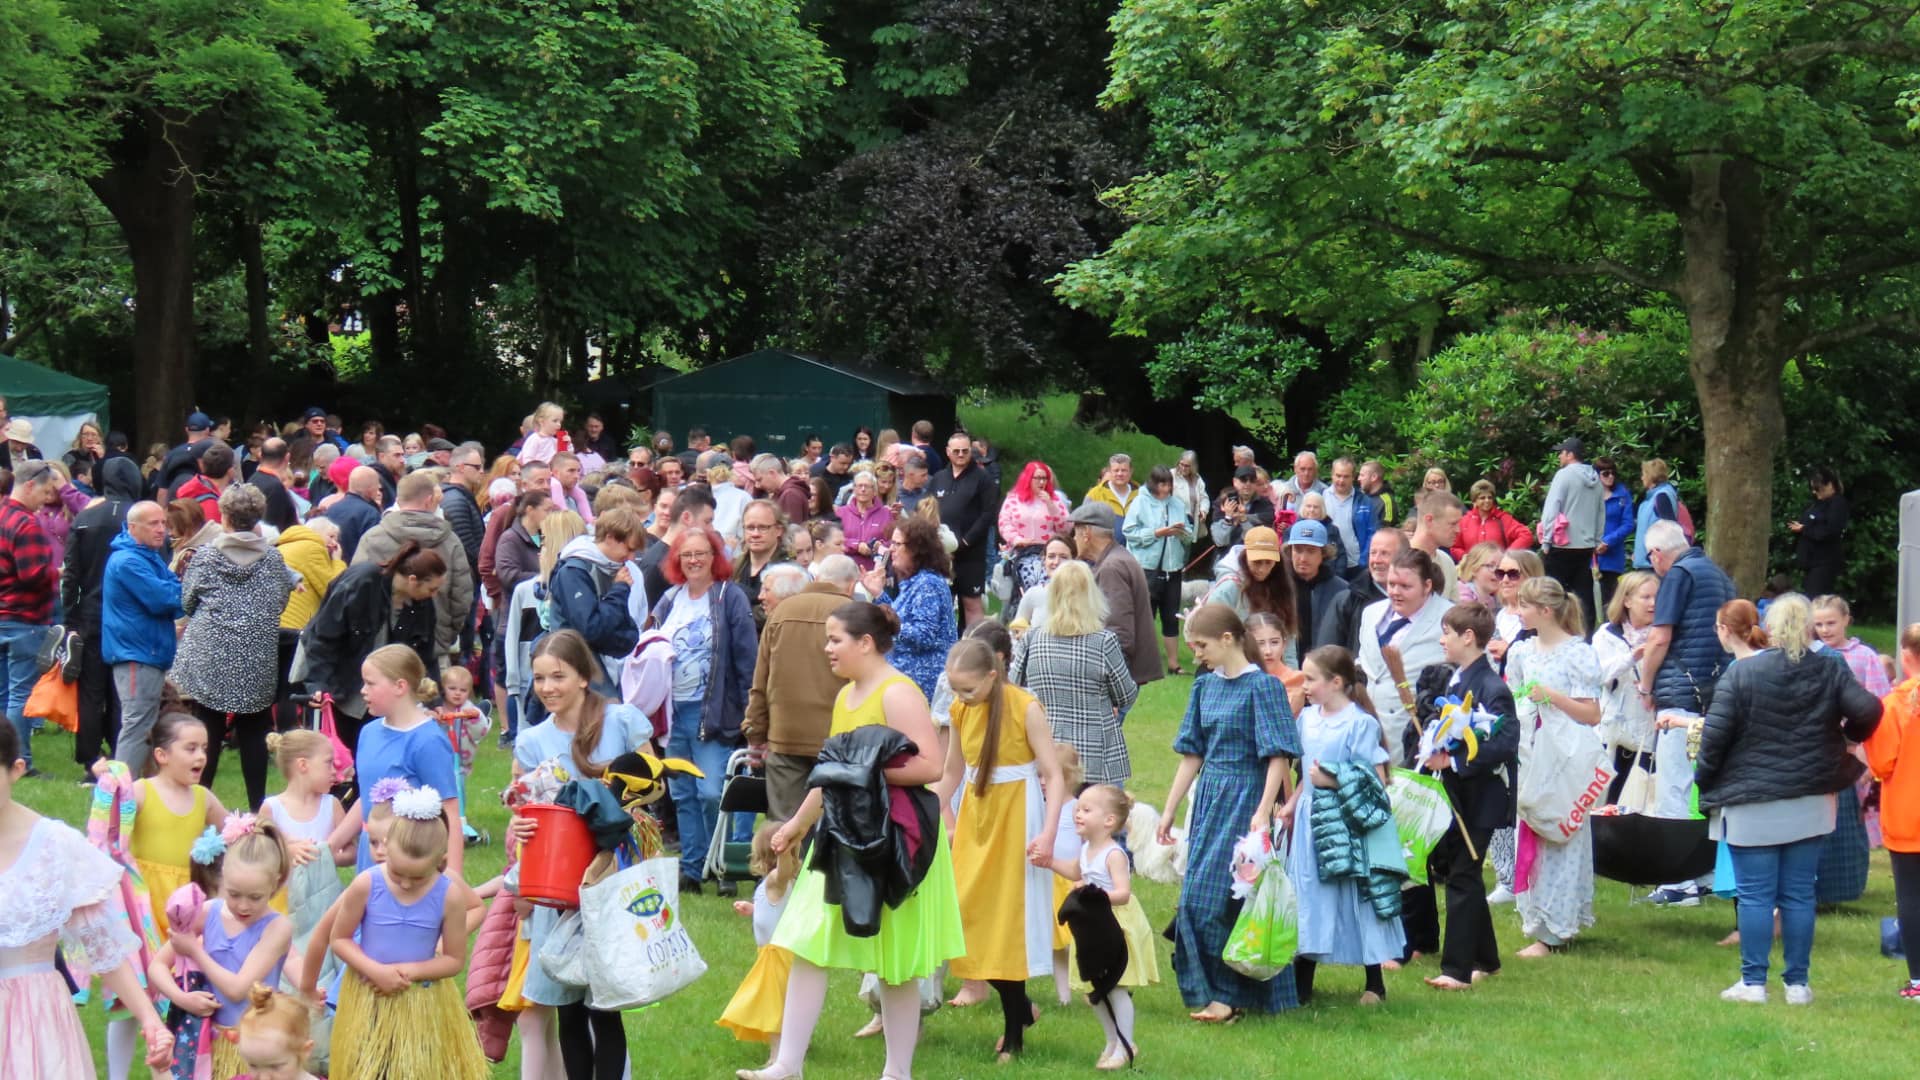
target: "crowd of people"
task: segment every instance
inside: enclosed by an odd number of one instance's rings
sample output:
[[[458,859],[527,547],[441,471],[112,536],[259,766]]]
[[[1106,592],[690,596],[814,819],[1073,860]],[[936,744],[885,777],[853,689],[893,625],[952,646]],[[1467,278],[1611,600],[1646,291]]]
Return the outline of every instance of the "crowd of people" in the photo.
[[[800,1077],[834,967],[866,973],[888,1077],[909,1077],[927,1003],[999,1004],[1001,1060],[1020,1054],[1035,1016],[1030,979],[1089,996],[1106,1036],[1095,1067],[1125,1069],[1139,1052],[1132,995],[1158,982],[1155,933],[1130,883],[1139,853],[1183,845],[1185,872],[1165,940],[1192,1021],[1216,1025],[1309,1003],[1321,964],[1363,967],[1365,1004],[1386,999],[1386,973],[1434,954],[1433,989],[1466,992],[1503,966],[1493,907],[1513,903],[1529,961],[1559,955],[1594,921],[1595,819],[1618,810],[1699,829],[1719,843],[1715,870],[1658,883],[1655,903],[1692,906],[1713,893],[1736,896],[1740,975],[1724,999],[1764,1002],[1777,919],[1787,1002],[1807,1004],[1816,905],[1860,897],[1873,843],[1891,850],[1911,978],[1901,996],[1920,999],[1920,755],[1902,744],[1920,702],[1920,626],[1901,636],[1902,671],[1848,633],[1849,605],[1834,594],[1847,516],[1838,478],[1823,470],[1794,529],[1805,583],[1749,602],[1701,548],[1665,461],[1642,461],[1638,500],[1615,463],[1566,438],[1538,520],[1518,521],[1484,478],[1461,501],[1439,469],[1397,496],[1381,463],[1300,453],[1277,478],[1236,446],[1228,484],[1211,490],[1194,453],[1144,467],[1117,453],[1078,501],[1046,460],[1026,461],[1004,494],[997,448],[969,432],[860,430],[833,446],[807,434],[790,460],[696,429],[624,446],[596,415],[570,430],[560,406],[542,403],[499,454],[430,426],[402,437],[369,421],[351,443],[324,408],[231,442],[231,424],[196,411],[181,442],[136,465],[121,437],[85,430],[62,462],[47,462],[15,421],[0,513],[0,627],[10,723],[0,728],[0,877],[23,910],[0,934],[0,1077],[93,1075],[69,989],[99,975],[113,997],[105,1060],[118,1080],[139,1051],[182,1076],[481,1076],[517,1033],[524,1077],[619,1077],[628,1066],[622,1020],[537,962],[560,932],[555,909],[514,902],[532,816],[514,815],[504,877],[468,882],[465,777],[494,729],[518,786],[557,772],[595,779],[636,751],[677,763],[644,820],[678,861],[680,893],[738,893],[711,853],[751,846],[757,888],[743,901],[761,957],[719,1022],[770,1051],[750,1080]],[[29,697],[49,667],[77,686],[74,757],[95,794],[86,837],[17,801],[35,768]],[[1276,849],[1297,894],[1298,954],[1265,978],[1226,961],[1249,836]],[[884,907],[857,911],[844,863],[795,856],[858,831],[832,782],[858,763],[899,801],[883,839],[906,882]],[[1194,663],[1169,797],[1149,835],[1129,834],[1136,764],[1125,724],[1146,684],[1185,675],[1182,645]],[[1454,823],[1415,867],[1379,839],[1404,773],[1437,783]],[[721,808],[726,781],[742,755],[765,780],[767,822]],[[225,746],[237,747],[247,804],[228,811],[211,790]],[[1605,791],[1559,797],[1571,775],[1605,777]]]

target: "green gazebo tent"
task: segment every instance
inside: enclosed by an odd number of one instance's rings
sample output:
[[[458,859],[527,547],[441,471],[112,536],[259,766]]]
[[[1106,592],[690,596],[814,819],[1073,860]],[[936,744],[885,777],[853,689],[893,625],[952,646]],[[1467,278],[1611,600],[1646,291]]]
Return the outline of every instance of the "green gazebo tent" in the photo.
[[[107,387],[6,355],[0,355],[0,397],[5,399],[9,416],[27,420],[33,425],[35,442],[47,458],[57,458],[72,443],[82,423],[91,421],[105,428],[108,420],[109,393]]]

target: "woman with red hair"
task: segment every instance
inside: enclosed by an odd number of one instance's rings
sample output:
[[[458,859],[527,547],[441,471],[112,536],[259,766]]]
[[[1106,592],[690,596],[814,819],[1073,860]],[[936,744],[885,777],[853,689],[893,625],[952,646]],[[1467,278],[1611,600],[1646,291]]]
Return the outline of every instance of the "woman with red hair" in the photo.
[[[671,723],[666,755],[693,761],[705,776],[670,778],[668,788],[675,805],[681,835],[681,891],[699,893],[729,755],[746,744],[740,731],[757,654],[757,637],[747,590],[732,582],[733,570],[720,535],[710,527],[684,529],[672,543],[660,567],[671,586],[653,606],[648,626],[669,636],[674,650]],[[731,825],[734,840],[748,841],[748,825],[736,819]]]
[[[1045,583],[1044,552],[1049,541],[1070,531],[1068,517],[1071,508],[1067,499],[1057,489],[1052,468],[1042,461],[1034,460],[1027,463],[1001,508],[997,525],[1003,556],[1011,565],[1014,590],[1009,606],[1016,605],[1022,592]]]

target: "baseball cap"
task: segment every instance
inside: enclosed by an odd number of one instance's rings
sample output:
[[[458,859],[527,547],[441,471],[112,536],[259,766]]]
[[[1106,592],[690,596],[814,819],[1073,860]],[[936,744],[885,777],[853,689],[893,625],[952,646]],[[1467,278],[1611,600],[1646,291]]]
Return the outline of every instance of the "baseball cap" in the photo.
[[[211,418],[203,412],[195,411],[188,416],[186,422],[186,430],[195,432],[210,431],[213,426]]]
[[[1117,517],[1112,508],[1101,502],[1086,502],[1074,510],[1070,516],[1070,523],[1077,525],[1086,525],[1113,531],[1117,529]]]
[[[317,406],[313,406],[306,409],[303,414],[302,419],[303,423],[316,418],[325,418],[327,414],[325,410]]]
[[[452,451],[456,448],[454,444],[445,439],[437,437],[429,440],[426,444],[426,449],[430,452]]]
[[[1261,526],[1247,531],[1244,537],[1243,557],[1248,563],[1261,562],[1279,562],[1280,553],[1277,533],[1272,528]]]
[[[1563,440],[1553,448],[1554,452],[1570,452],[1577,456],[1582,456],[1584,452],[1584,445],[1580,438],[1570,436]]]
[[[1238,480],[1253,480],[1258,478],[1258,470],[1255,466],[1245,465],[1237,468],[1233,475],[1233,479]]]
[[[1287,546],[1295,546],[1326,547],[1329,542],[1328,530],[1321,521],[1310,519],[1299,519],[1290,527],[1285,540]]]

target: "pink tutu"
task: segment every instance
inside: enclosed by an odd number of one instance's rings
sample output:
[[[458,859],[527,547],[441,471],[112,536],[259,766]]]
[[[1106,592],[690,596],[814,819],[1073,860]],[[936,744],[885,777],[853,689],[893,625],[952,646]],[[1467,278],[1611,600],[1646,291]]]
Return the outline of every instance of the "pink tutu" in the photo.
[[[30,970],[22,974],[0,976],[0,1080],[43,1080],[54,1077],[72,1080],[96,1077],[93,1057],[66,981],[49,963],[44,970]]]

